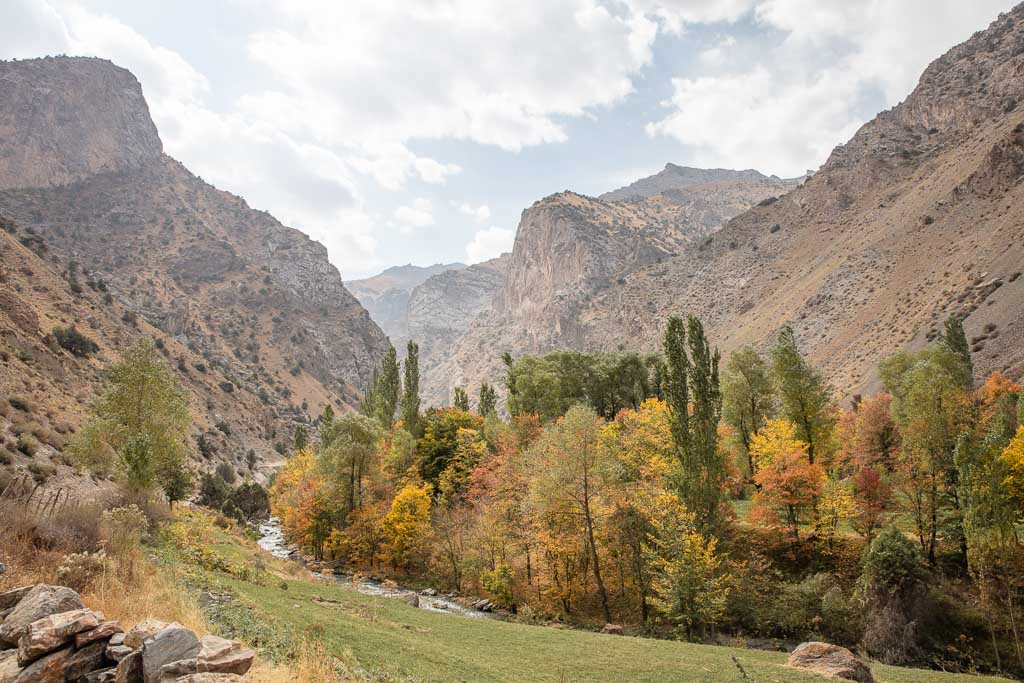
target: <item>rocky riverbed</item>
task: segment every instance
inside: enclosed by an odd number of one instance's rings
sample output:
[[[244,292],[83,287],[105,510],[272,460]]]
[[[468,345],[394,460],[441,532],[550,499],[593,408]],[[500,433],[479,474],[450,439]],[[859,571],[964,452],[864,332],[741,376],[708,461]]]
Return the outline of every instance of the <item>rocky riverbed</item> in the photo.
[[[319,570],[313,573],[322,580],[330,581],[349,586],[360,593],[394,599],[399,599],[421,609],[474,618],[500,618],[492,611],[493,607],[487,600],[476,601],[472,604],[481,607],[467,606],[459,602],[455,594],[443,594],[433,589],[417,591],[398,585],[392,581],[376,579],[369,577],[339,573],[326,565],[310,566]],[[288,544],[284,536],[279,520],[275,517],[270,517],[258,527],[260,537],[258,543],[262,548],[276,557],[289,559],[306,564],[297,548]]]

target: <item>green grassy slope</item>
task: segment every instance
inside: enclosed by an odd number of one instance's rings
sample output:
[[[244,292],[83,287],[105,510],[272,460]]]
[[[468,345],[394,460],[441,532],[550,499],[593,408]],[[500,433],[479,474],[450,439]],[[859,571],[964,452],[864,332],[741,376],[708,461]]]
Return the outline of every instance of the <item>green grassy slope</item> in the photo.
[[[251,621],[290,634],[314,634],[324,640],[329,651],[350,660],[354,657],[370,679],[412,681],[743,681],[733,657],[745,668],[749,680],[765,683],[772,681],[820,681],[825,679],[784,667],[787,654],[556,629],[434,613],[410,607],[399,600],[367,596],[327,579],[289,578],[283,582],[275,576],[256,582],[220,570],[192,568],[192,575],[212,590],[233,593],[240,608],[251,610]],[[207,538],[203,547],[239,568],[256,562],[261,550],[227,531],[213,529],[214,538]],[[992,679],[876,665],[873,670],[880,681],[949,683]],[[283,567],[266,558],[260,559],[272,570]]]

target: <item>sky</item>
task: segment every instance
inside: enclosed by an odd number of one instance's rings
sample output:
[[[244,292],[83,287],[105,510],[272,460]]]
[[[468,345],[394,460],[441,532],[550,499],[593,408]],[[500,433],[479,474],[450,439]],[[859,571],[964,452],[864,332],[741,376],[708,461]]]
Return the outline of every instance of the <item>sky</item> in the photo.
[[[568,189],[594,196],[660,170],[666,164],[747,169],[789,178],[820,167],[833,147],[846,141],[864,122],[905,98],[928,63],[1012,7],[1010,0],[305,0],[93,0],[0,0],[0,60],[62,54],[106,57],[138,76],[167,152],[208,181],[321,241],[345,279],[364,277],[391,265],[482,261],[511,249],[521,212],[543,196]]]

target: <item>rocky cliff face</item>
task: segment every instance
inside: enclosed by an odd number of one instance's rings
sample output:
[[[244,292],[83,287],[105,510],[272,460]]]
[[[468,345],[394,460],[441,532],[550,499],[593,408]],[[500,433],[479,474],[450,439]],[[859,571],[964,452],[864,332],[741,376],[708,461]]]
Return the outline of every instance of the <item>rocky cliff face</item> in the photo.
[[[140,85],[131,73],[105,60],[77,58],[45,58],[0,63],[0,187],[32,187],[67,184],[99,172],[116,171],[138,166],[160,157],[162,145],[142,94]]]
[[[595,255],[572,243],[568,230],[553,217],[543,228],[525,213],[507,281],[494,315],[481,317],[455,347],[451,362],[431,377],[432,384],[473,384],[500,379],[499,352],[538,352],[561,346],[591,349],[656,349],[668,315],[693,313],[703,318],[713,341],[727,353],[743,344],[766,347],[783,324],[793,324],[803,348],[843,395],[876,388],[875,370],[879,361],[901,348],[918,346],[934,336],[948,314],[964,316],[978,376],[997,368],[1019,376],[1024,368],[1024,182],[1024,49],[1024,5],[933,62],[908,100],[865,125],[847,144],[837,147],[821,170],[777,201],[765,200],[729,221],[722,229],[663,252],[663,257],[602,281],[594,264],[624,265],[629,259],[604,260],[604,232],[579,230],[577,240],[598,243]],[[613,193],[636,201],[644,186]],[[590,289],[585,282],[606,283]]]
[[[691,244],[703,242],[729,218],[763,200],[773,198],[798,184],[752,172],[704,171],[669,165],[663,172],[608,195],[608,201],[564,191],[537,202],[523,213],[504,281],[495,295],[493,307],[482,312],[441,362],[423,373],[427,402],[443,402],[456,385],[475,387],[482,381],[497,382],[501,352],[538,353],[557,348],[586,348],[590,343],[585,321],[579,315],[593,298],[616,289],[629,273],[673,258]]]
[[[322,245],[249,206],[240,198],[206,184],[161,151],[137,82],[125,71],[101,60],[65,58],[7,63],[2,68],[12,97],[0,99],[0,121],[21,121],[8,107],[73,112],[79,106],[87,113],[71,127],[82,139],[72,146],[55,145],[36,160],[17,155],[0,156],[0,178],[9,179],[0,190],[0,213],[17,225],[19,239],[39,242],[44,265],[73,286],[68,301],[53,304],[59,315],[27,336],[24,343],[40,345],[31,335],[46,335],[57,321],[87,326],[115,311],[125,325],[112,330],[97,322],[96,335],[111,349],[104,360],[140,334],[154,335],[164,344],[171,362],[192,390],[199,429],[220,458],[245,463],[250,449],[259,463],[279,460],[273,445],[290,439],[292,421],[302,421],[331,402],[337,409],[353,405],[388,347],[388,340],[346,288]],[[54,381],[62,388],[39,400],[47,404],[61,394],[83,402],[96,387],[95,363],[70,365]],[[15,139],[66,139],[63,116],[37,118],[31,131],[15,131]],[[99,128],[91,141],[90,112],[119,123]],[[102,311],[86,296],[101,291]],[[8,380],[16,385],[18,367],[0,368],[13,374]],[[116,136],[122,134],[126,149],[116,150]]]
[[[468,329],[474,320],[491,308],[495,296],[505,281],[511,256],[505,253],[501,257],[456,270],[451,270],[432,276],[413,290],[408,302],[408,335],[419,344],[421,376],[432,377],[436,370],[448,362],[455,343]],[[443,405],[448,397],[432,394],[430,404]]]
[[[404,352],[406,343],[409,339],[409,326],[408,311],[410,295],[415,288],[434,275],[465,268],[465,264],[457,263],[437,264],[425,267],[409,265],[391,267],[375,276],[347,282],[346,286],[366,309],[372,318],[388,336],[401,356]]]

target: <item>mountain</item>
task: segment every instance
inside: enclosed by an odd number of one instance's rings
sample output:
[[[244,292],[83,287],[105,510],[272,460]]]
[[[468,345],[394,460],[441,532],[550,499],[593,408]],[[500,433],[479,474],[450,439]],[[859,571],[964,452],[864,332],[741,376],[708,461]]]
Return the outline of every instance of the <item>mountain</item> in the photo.
[[[960,315],[971,340],[977,376],[999,368],[1019,377],[1024,368],[1024,139],[1024,14],[1021,5],[931,64],[907,100],[864,125],[849,142],[836,148],[819,171],[776,201],[764,201],[729,221],[721,230],[631,269],[627,246],[590,222],[532,207],[521,222],[507,283],[499,294],[494,315],[477,321],[458,343],[450,365],[431,379],[434,386],[449,381],[472,385],[501,376],[496,356],[506,349],[520,354],[559,347],[656,350],[668,315],[693,313],[703,319],[711,339],[726,353],[745,343],[765,348],[784,324],[793,325],[802,348],[843,396],[877,387],[877,362],[899,349],[917,347],[936,335],[947,315]],[[616,267],[629,272],[608,279]],[[612,248],[614,258],[600,258]]]
[[[669,164],[663,172],[596,199],[565,190],[534,203],[521,217],[504,281],[493,295],[493,305],[481,312],[439,363],[423,370],[425,403],[444,404],[457,384],[474,388],[482,381],[497,382],[500,375],[500,354],[507,349],[516,354],[539,353],[558,348],[587,348],[589,344],[584,321],[577,316],[587,302],[607,291],[613,291],[631,272],[672,259],[690,245],[701,243],[730,218],[762,201],[769,201],[795,187],[799,181],[766,177],[754,171],[702,171]]]
[[[432,276],[450,271],[457,271],[466,267],[462,263],[434,264],[424,267],[411,265],[393,266],[374,276],[367,278],[345,282],[346,286],[369,313],[371,317],[387,335],[400,354],[404,353],[405,345],[409,338],[409,323],[407,313],[409,298],[413,290]]]
[[[18,244],[5,249],[0,264],[10,276],[0,289],[18,310],[4,330],[6,344],[21,350],[0,366],[0,387],[20,394],[46,409],[59,405],[79,421],[85,404],[100,385],[100,371],[124,346],[142,334],[153,335],[193,396],[197,441],[203,435],[203,455],[245,467],[248,459],[269,466],[281,459],[273,447],[290,439],[294,422],[303,422],[330,402],[338,409],[354,406],[389,345],[384,334],[344,286],[324,247],[232,194],[215,189],[165,154],[136,78],[106,60],[63,57],[0,63],[0,213]],[[101,345],[94,358],[75,359],[51,343],[53,326],[74,324]],[[24,249],[34,248],[34,262]]]

